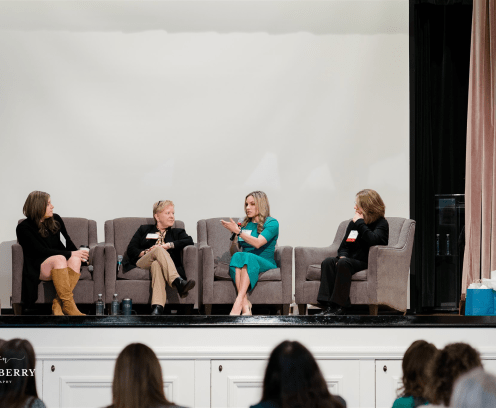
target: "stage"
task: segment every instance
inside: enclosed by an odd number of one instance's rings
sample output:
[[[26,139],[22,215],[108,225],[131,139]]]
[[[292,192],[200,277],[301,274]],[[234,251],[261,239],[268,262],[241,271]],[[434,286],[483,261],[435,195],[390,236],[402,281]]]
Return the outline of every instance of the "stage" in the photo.
[[[347,316],[331,317],[309,316],[158,316],[87,316],[83,317],[27,316],[4,316],[0,317],[0,337],[7,339],[15,337],[28,338],[33,344],[38,358],[37,371],[38,390],[48,407],[101,407],[110,403],[111,387],[115,358],[125,345],[134,342],[142,342],[153,348],[161,362],[164,374],[164,386],[168,397],[178,404],[193,407],[247,407],[260,399],[266,361],[272,349],[282,341],[287,339],[300,341],[312,351],[318,361],[331,391],[345,397],[349,407],[391,407],[401,380],[401,359],[406,349],[414,340],[425,339],[440,347],[448,343],[461,341],[469,343],[480,351],[485,366],[489,371],[496,372],[496,317],[448,316]]]

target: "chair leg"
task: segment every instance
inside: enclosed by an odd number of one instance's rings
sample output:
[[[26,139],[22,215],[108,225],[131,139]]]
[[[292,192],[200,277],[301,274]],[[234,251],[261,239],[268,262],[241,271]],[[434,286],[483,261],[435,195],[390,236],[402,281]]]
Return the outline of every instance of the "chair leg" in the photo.
[[[13,303],[13,310],[15,315],[22,315],[22,304],[18,303]]]
[[[298,311],[299,315],[306,315],[307,313],[307,304],[298,304]]]
[[[205,315],[211,315],[212,311],[212,304],[204,304],[204,309]]]
[[[192,315],[193,307],[193,305],[191,304],[185,304],[187,305],[183,305],[183,311],[184,315]]]
[[[283,304],[282,307],[282,314],[285,315],[289,315],[290,309],[290,305],[288,304]]]
[[[375,316],[379,315],[378,314],[378,305],[369,305],[369,311],[370,315]]]

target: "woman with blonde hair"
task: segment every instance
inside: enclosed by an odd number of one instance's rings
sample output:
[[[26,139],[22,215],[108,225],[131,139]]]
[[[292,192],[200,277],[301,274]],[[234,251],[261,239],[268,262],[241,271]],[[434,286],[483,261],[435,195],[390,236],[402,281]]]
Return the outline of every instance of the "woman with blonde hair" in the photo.
[[[119,355],[116,361],[112,389],[112,404],[107,408],[148,408],[179,407],[167,400],[164,393],[162,372],[160,364],[153,350],[141,343],[134,343],[125,347]]]
[[[254,288],[261,273],[277,267],[274,258],[275,248],[279,233],[279,222],[270,216],[270,207],[266,194],[261,191],[253,191],[246,196],[244,208],[246,216],[240,227],[232,219],[228,222],[221,220],[222,225],[237,236],[237,242],[242,252],[233,253],[230,264],[230,275],[235,283],[238,294],[230,314],[235,315],[251,315],[251,303],[247,297],[247,291]]]
[[[52,280],[57,294],[53,301],[52,308],[53,315],[85,315],[78,310],[73,298],[73,291],[80,277],[81,262],[88,261],[88,251],[78,250],[68,234],[63,221],[59,215],[53,213],[54,206],[52,205],[50,195],[40,191],[34,191],[28,195],[23,208],[23,213],[27,218],[18,225],[16,231],[18,241],[22,248],[24,258],[22,288],[22,299],[25,304],[34,304],[38,296],[38,285],[40,280],[47,281]],[[61,241],[61,233],[65,240],[65,246]]]
[[[140,226],[129,243],[123,262],[123,272],[127,272],[137,267],[150,271],[151,275],[152,295],[152,315],[162,315],[166,301],[166,285],[175,286],[180,296],[185,297],[189,291],[196,285],[194,280],[187,281],[181,255],[182,249],[186,246],[194,244],[193,239],[181,228],[172,228],[175,221],[175,212],[174,203],[169,200],[154,202],[153,209],[153,216],[156,224],[148,224]]]
[[[368,268],[368,254],[371,246],[388,244],[389,226],[385,218],[385,206],[383,200],[375,190],[365,189],[357,193],[354,207],[355,215],[348,225],[344,238],[339,246],[337,257],[326,258],[321,265],[321,281],[317,300],[324,308],[320,315],[341,315],[346,314],[346,308],[351,305],[349,297],[350,292],[352,275]]]

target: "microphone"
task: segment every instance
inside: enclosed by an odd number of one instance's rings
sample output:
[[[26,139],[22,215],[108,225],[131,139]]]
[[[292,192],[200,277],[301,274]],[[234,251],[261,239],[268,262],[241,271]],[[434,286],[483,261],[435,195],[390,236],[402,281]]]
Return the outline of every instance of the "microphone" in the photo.
[[[241,226],[241,225],[244,219],[243,218],[239,218],[237,224],[240,228]],[[234,231],[231,236],[230,241],[233,241],[236,235],[236,234]]]

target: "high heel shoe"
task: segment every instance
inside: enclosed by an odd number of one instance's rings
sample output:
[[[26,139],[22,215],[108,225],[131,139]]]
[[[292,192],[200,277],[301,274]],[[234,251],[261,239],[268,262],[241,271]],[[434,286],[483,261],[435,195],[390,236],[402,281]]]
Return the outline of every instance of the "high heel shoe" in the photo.
[[[245,313],[244,311],[242,314],[244,316],[251,316],[252,314],[252,305],[250,301],[248,299],[247,301],[249,305],[248,308],[248,312]]]
[[[236,316],[237,316],[241,315],[242,311],[242,306],[241,309],[238,313],[235,313],[232,311],[234,309],[234,305],[233,304],[233,309],[232,309],[229,315]]]

